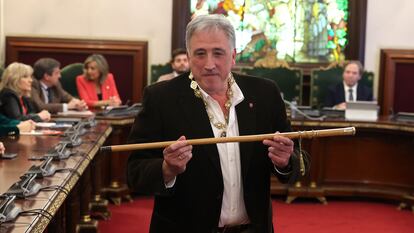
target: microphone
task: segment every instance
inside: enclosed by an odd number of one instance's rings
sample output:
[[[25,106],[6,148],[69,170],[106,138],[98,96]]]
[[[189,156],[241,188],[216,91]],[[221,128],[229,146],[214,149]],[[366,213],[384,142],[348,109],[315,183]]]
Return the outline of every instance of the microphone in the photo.
[[[88,131],[84,128],[87,123],[83,121],[79,121],[77,124],[72,127],[68,129],[64,132],[64,136],[69,136],[75,133],[79,135],[83,135]]]
[[[34,165],[29,169],[27,173],[30,174],[35,174],[38,176],[35,178],[42,178],[44,177],[53,175],[56,171],[56,167],[51,162],[53,159],[53,157],[48,157],[38,166]]]
[[[79,135],[78,131],[74,131],[71,135],[68,135],[66,139],[62,141],[62,143],[66,143],[68,147],[75,147],[81,145],[82,141],[82,138],[79,137]]]
[[[34,180],[35,179],[37,175],[35,174],[31,174],[27,173],[20,177],[20,180],[13,184],[4,195],[8,196],[13,195],[17,196],[19,198],[23,198],[37,194],[40,191],[41,185]]]
[[[54,160],[63,160],[69,158],[72,154],[76,154],[66,147],[68,147],[68,144],[66,143],[59,143],[57,146],[46,153],[45,157],[53,157]]]
[[[9,196],[5,196],[4,200],[0,202],[0,224],[10,221],[14,220],[22,211],[23,210],[19,207],[15,205],[14,201],[16,197],[16,195],[11,195]]]
[[[296,105],[291,102],[284,99],[283,98],[284,103],[288,105],[289,106],[291,110],[291,115],[293,119],[292,112],[296,112],[298,113],[305,118],[309,120],[323,121],[326,117],[327,116],[313,117],[299,109]]]

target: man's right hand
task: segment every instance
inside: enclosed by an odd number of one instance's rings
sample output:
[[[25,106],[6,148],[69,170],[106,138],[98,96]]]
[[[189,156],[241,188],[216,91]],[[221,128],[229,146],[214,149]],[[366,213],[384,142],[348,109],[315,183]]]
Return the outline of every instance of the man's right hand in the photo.
[[[35,129],[36,125],[35,127],[35,122],[31,120],[25,120],[27,121],[23,121],[18,124],[17,127],[18,128],[20,132],[29,132]]]
[[[343,102],[339,104],[338,104],[333,107],[335,109],[341,110],[345,110],[346,108],[346,104],[347,103]]]
[[[168,183],[174,179],[177,175],[182,173],[185,171],[187,163],[192,157],[192,145],[187,144],[185,136],[181,136],[177,141],[177,142],[165,148],[163,152],[164,158],[162,169],[165,184]]]

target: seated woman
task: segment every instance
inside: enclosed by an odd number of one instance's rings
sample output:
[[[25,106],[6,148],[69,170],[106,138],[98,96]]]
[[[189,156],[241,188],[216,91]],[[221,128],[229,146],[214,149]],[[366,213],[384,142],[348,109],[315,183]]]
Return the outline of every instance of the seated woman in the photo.
[[[86,103],[90,107],[115,106],[119,106],[121,102],[116,86],[113,75],[109,73],[109,69],[108,64],[106,60],[102,55],[98,54],[93,54],[87,58],[84,63],[84,74],[80,75],[76,78],[76,82],[79,95]]]
[[[45,121],[50,121],[50,114],[48,111],[44,110],[40,112],[35,107],[30,98],[32,83],[32,79],[33,69],[28,65],[21,63],[14,62],[5,69],[0,84],[0,113],[9,118],[23,121],[26,120],[32,120],[36,122]]]
[[[0,154],[4,154],[5,152],[5,148],[3,143],[1,141],[0,144]]]
[[[0,136],[17,135],[21,133],[22,132],[29,132],[35,129],[35,122],[31,120],[21,121],[13,119],[8,118],[1,114],[0,115]]]

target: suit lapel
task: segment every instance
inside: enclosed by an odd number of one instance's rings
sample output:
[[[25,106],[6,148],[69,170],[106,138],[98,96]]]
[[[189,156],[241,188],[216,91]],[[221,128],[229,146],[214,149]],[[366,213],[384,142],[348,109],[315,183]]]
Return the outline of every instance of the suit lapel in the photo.
[[[244,83],[242,79],[238,79],[236,75],[236,81],[242,91],[244,96],[244,100],[236,106],[237,117],[239,129],[239,135],[253,135],[256,131],[256,101],[253,94],[249,92],[246,87],[248,85]],[[247,177],[248,170],[249,168],[250,160],[253,155],[254,143],[240,143],[240,155],[241,165],[243,180]]]
[[[363,89],[363,87],[360,83],[357,87],[357,100],[362,100],[366,99],[366,94]]]
[[[340,103],[345,102],[346,98],[345,99],[345,94],[346,94],[344,90],[344,85],[342,82],[338,87],[337,92],[339,96],[339,100],[336,102]]]
[[[40,95],[41,100],[44,101],[45,101],[45,97],[43,91],[42,85],[41,85],[40,81],[39,81],[35,79],[33,79],[33,85],[35,85],[37,90],[38,90],[38,92]]]
[[[203,101],[195,96],[193,91],[190,87],[190,83],[189,81],[185,84],[179,86],[181,87],[178,103],[179,107],[182,111],[185,122],[188,124],[189,132],[191,132],[191,138],[209,138],[214,136],[207,113],[206,113]],[[216,144],[211,144],[207,145],[204,145],[200,147],[203,152],[201,156],[208,156],[213,165],[216,169],[220,176],[222,176],[219,156]],[[184,78],[182,77],[176,77],[179,78]]]

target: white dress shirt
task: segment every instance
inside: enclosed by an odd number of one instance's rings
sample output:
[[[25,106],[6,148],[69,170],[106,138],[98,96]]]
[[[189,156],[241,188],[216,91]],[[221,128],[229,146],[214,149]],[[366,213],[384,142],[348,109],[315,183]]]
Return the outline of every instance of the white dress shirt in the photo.
[[[247,213],[245,206],[243,194],[243,187],[241,171],[240,150],[239,143],[221,143],[217,144],[220,160],[221,169],[223,177],[224,189],[223,196],[220,219],[218,228],[227,225],[245,224],[250,222]],[[232,104],[229,110],[229,120],[226,132],[228,137],[235,136],[239,136],[239,131],[235,106],[245,99],[238,85],[234,82],[232,86],[233,96],[231,100]],[[219,103],[206,93],[204,90],[200,89],[201,92],[208,106],[210,113],[214,118],[210,123],[215,137],[220,137],[223,131],[215,127],[211,122],[225,122],[224,114],[221,109]]]
[[[49,100],[49,97],[48,92],[50,91],[48,86],[41,81],[39,81],[44,98],[44,102],[47,104],[51,102],[51,100]],[[63,112],[67,112],[68,110],[68,104],[66,103],[62,103],[62,110]]]

